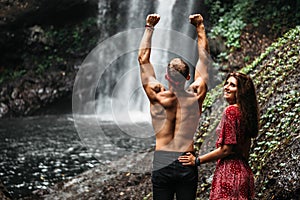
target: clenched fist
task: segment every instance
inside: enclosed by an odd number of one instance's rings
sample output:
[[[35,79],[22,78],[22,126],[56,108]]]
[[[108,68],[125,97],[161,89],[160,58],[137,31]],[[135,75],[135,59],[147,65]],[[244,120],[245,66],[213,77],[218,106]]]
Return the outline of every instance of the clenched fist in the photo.
[[[153,27],[158,23],[160,19],[160,15],[158,14],[149,14],[146,19],[146,25],[149,26]]]
[[[193,14],[195,15],[191,15],[189,16],[190,22],[190,23],[197,27],[202,24],[203,24],[203,17],[199,14]]]

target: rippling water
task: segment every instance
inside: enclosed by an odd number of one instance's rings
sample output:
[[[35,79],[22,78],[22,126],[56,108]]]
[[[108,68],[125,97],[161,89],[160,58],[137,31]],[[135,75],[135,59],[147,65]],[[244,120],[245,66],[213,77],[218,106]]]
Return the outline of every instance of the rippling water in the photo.
[[[50,186],[60,181],[69,179],[82,172],[99,165],[107,163],[119,158],[125,154],[136,151],[142,151],[153,147],[154,140],[153,137],[145,138],[138,138],[126,133],[138,134],[134,132],[135,128],[128,125],[121,127],[109,122],[93,124],[89,123],[90,119],[86,118],[81,127],[81,132],[79,135],[74,125],[72,116],[64,115],[60,116],[44,116],[20,118],[8,119],[0,119],[0,177],[1,181],[15,199],[17,198],[29,195],[32,191],[39,189],[46,189]],[[104,132],[105,138],[94,131],[100,129]],[[141,124],[151,132],[151,129],[148,124]]]

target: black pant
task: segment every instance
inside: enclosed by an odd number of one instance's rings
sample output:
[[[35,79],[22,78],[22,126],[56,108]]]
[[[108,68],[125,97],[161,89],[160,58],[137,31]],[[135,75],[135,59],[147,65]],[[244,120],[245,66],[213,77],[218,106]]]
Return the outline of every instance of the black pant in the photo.
[[[177,160],[179,155],[183,155],[186,153],[179,152],[155,151],[154,156],[152,177],[153,193],[153,200],[173,200],[176,193],[176,200],[195,200],[196,195],[198,176],[197,166],[184,166]]]

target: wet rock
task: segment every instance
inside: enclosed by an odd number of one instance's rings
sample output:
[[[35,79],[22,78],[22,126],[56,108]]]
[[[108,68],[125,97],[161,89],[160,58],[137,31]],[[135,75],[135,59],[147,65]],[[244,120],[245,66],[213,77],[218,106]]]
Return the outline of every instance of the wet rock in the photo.
[[[41,107],[48,105],[54,102],[59,98],[69,95],[72,89],[73,81],[75,76],[75,72],[67,74],[72,77],[62,76],[60,71],[56,72],[51,72],[51,75],[47,74],[38,78],[31,78],[26,76],[13,82],[9,84],[3,85],[0,89],[1,97],[0,112],[0,116],[22,116],[31,114]],[[54,78],[58,80],[53,80]]]
[[[18,88],[14,88],[12,94],[11,92],[11,97],[12,99],[16,99],[18,96],[19,92]]]
[[[259,183],[257,186],[257,193],[260,193],[260,199],[269,199],[292,200],[296,200],[300,199],[300,168],[299,170],[300,162],[300,136],[294,138],[283,143],[280,147],[273,152],[269,158],[267,158],[266,163],[261,171],[263,172],[259,177],[257,181]],[[285,158],[289,157],[289,159]]]
[[[0,199],[3,200],[8,200],[12,199],[12,198],[8,191],[1,182],[0,185]]]
[[[0,117],[2,117],[8,113],[8,106],[6,104],[2,103],[0,105]]]
[[[122,200],[133,199],[131,200],[142,199],[148,196],[148,199],[151,199],[151,174],[150,174],[152,163],[153,152],[149,152],[141,153],[137,153],[127,157],[125,157],[117,161],[107,165],[100,165],[77,176],[70,180],[56,184],[55,186],[43,191],[35,191],[36,198],[45,199],[65,199],[67,198],[71,200],[80,199],[118,199]],[[134,168],[128,167],[126,169],[126,163],[136,163],[134,162],[144,163],[142,164],[147,167],[138,173],[136,173]],[[116,166],[121,166],[121,168],[116,168]]]

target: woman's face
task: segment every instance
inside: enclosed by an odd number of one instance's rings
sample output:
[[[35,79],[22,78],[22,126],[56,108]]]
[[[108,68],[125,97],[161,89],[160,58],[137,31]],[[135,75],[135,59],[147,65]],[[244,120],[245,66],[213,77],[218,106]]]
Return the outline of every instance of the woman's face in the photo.
[[[237,79],[232,76],[230,77],[226,80],[226,81],[224,85],[224,97],[229,104],[235,104],[236,102],[237,85]]]

